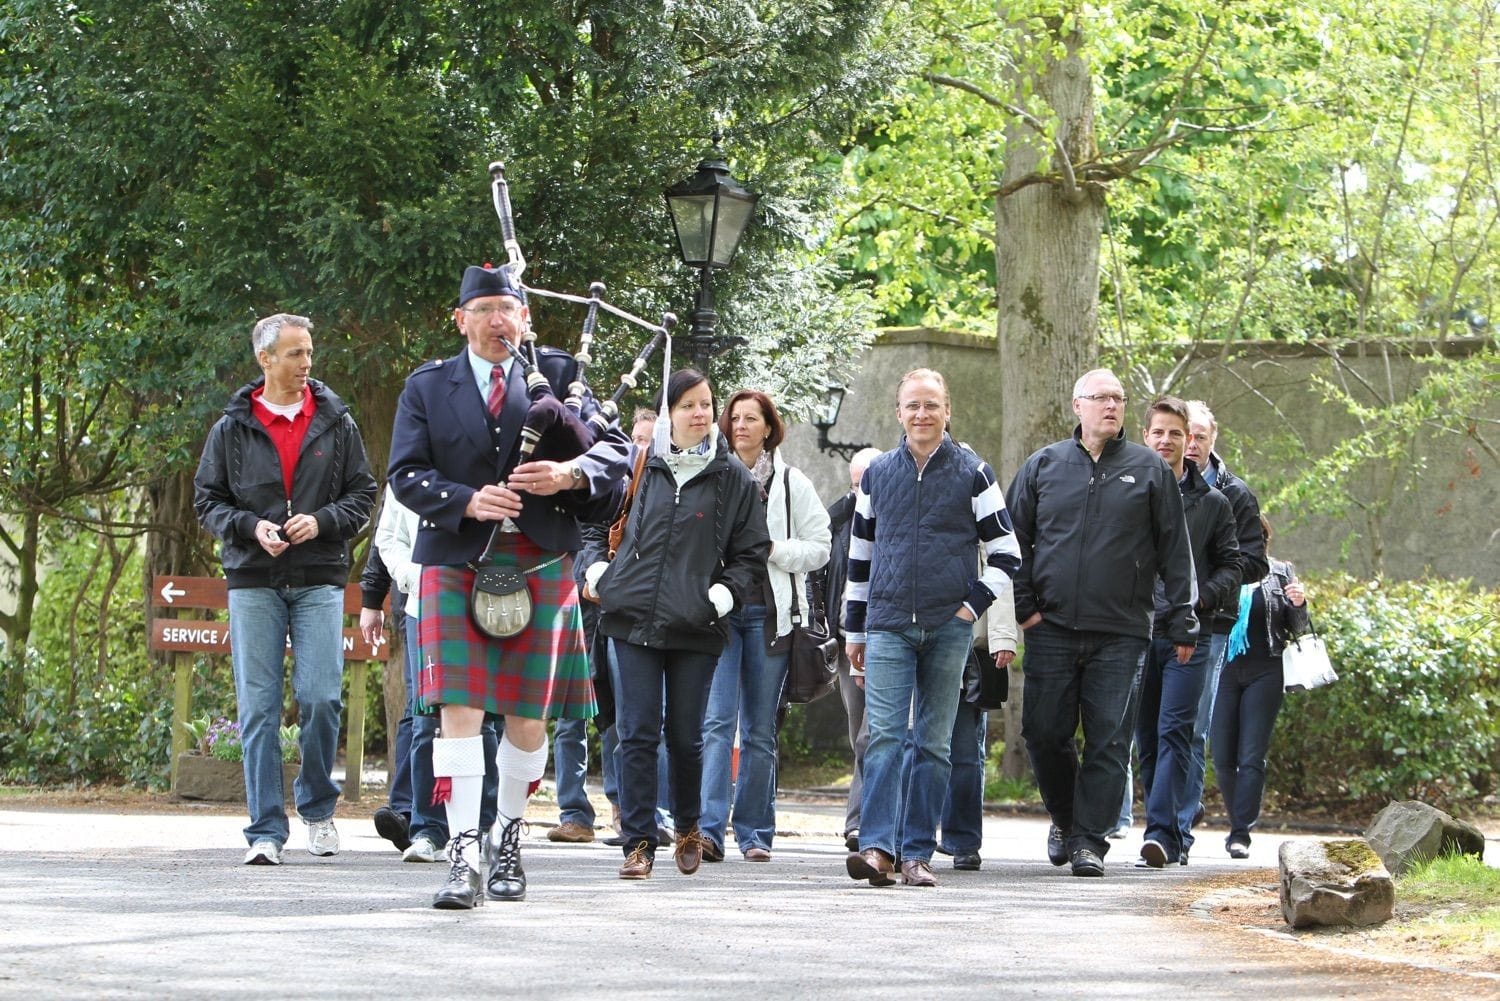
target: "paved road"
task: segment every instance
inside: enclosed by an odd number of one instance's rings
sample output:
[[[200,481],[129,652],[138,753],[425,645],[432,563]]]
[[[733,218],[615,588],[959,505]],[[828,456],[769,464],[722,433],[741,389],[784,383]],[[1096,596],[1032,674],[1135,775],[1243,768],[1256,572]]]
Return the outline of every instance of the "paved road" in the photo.
[[[1222,833],[1205,832],[1192,866],[1151,872],[1130,866],[1139,842],[1116,842],[1105,880],[1076,879],[1043,859],[1044,821],[988,817],[983,871],[956,874],[940,859],[938,889],[872,888],[846,878],[842,847],[826,836],[779,837],[771,864],[728,861],[683,878],[665,856],[653,879],[639,884],[617,880],[618,848],[551,845],[536,825],[522,855],[532,886],[528,901],[455,914],[426,906],[446,869],[403,863],[365,819],[340,820],[345,850],[333,859],[311,857],[298,823],[283,867],[243,867],[239,816],[132,815],[0,809],[0,997],[199,998],[556,997],[572,1001],[684,998],[823,999],[1018,998],[1405,998],[1473,993],[1476,983],[1349,960],[1193,918],[1185,905],[1212,876],[1273,865],[1278,837],[1260,837],[1249,864],[1222,857]]]

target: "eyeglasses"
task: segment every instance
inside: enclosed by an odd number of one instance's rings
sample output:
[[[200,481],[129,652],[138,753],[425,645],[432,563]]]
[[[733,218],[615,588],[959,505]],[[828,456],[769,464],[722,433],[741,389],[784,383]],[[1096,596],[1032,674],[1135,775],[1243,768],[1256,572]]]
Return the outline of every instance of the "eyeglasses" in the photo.
[[[1128,399],[1125,395],[1112,393],[1094,393],[1081,395],[1075,398],[1095,403],[1113,403],[1118,406],[1126,403]]]
[[[482,321],[486,321],[493,315],[499,314],[504,317],[509,318],[517,316],[523,307],[519,304],[504,304],[497,306],[463,307],[462,311],[476,317]]]

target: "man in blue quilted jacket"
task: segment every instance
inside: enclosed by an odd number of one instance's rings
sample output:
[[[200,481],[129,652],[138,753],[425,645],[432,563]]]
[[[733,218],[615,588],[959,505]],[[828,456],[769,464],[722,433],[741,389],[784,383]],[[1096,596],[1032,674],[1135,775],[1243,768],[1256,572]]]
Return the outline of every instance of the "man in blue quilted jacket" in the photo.
[[[899,383],[897,416],[905,434],[900,446],[873,459],[858,486],[850,541],[844,633],[852,673],[863,675],[869,741],[865,754],[858,851],[850,851],[845,864],[850,877],[879,886],[892,884],[898,857],[903,884],[927,887],[937,884],[929,862],[935,849],[935,831],[948,786],[951,736],[974,623],[1020,567],[1019,549],[993,469],[973,452],[961,447],[945,432],[952,411],[944,378],[932,369],[915,369]],[[910,716],[915,755],[905,796],[901,787],[902,753]],[[978,548],[985,555],[982,572],[975,565]]]

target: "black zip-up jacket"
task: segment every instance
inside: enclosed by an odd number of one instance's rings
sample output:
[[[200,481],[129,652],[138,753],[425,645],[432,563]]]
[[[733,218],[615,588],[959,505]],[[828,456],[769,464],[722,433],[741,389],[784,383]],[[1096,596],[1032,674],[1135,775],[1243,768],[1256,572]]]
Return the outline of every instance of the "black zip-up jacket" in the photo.
[[[1185,465],[1185,479],[1179,484],[1197,578],[1198,598],[1196,609],[1206,621],[1216,607],[1226,600],[1233,600],[1237,604],[1241,575],[1242,561],[1236,538],[1235,523],[1230,503],[1225,496],[1205,482],[1194,463],[1188,461]],[[1156,605],[1155,634],[1165,636],[1171,610],[1165,603],[1162,583],[1159,577],[1155,585]],[[1200,639],[1206,639],[1208,634],[1200,631]]]
[[[320,381],[308,380],[316,408],[300,451],[291,496],[287,496],[277,447],[252,411],[251,392],[264,383],[261,378],[235,392],[208,436],[194,480],[194,507],[201,525],[221,542],[221,557],[228,588],[347,584],[351,562],[348,543],[368,522],[377,491],[360,434],[346,404]],[[255,527],[262,518],[280,526],[296,513],[313,514],[320,530],[314,539],[288,547],[279,557],[272,558],[255,539]]]
[[[720,654],[728,639],[728,624],[718,617],[708,593],[712,584],[721,582],[733,592],[736,609],[759,597],[771,546],[763,501],[748,469],[730,457],[727,441],[719,434],[715,454],[702,471],[680,487],[665,460],[653,454],[648,460],[632,505],[619,551],[597,585],[601,608],[600,630],[610,637],[646,647]]]
[[[824,567],[808,575],[810,598],[817,615],[822,616],[832,637],[837,640],[842,657],[844,643],[843,620],[843,601],[847,580],[848,557],[856,500],[855,492],[850,491],[827,507],[830,522],[831,544],[829,561]]]
[[[1047,622],[1069,629],[1151,638],[1153,622],[1153,583],[1160,573],[1170,611],[1167,635],[1174,644],[1195,644],[1199,629],[1194,610],[1197,589],[1179,489],[1171,468],[1151,450],[1120,435],[1106,443],[1096,463],[1081,441],[1081,426],[1069,438],[1039,450],[1030,457],[1011,483],[1006,502],[1021,550],[1023,564],[1015,577],[1015,615],[1020,624],[1039,612]]]
[[[1241,583],[1254,583],[1264,578],[1270,571],[1257,498],[1244,482],[1227,467],[1216,453],[1210,453],[1209,463],[1216,473],[1213,488],[1221,492],[1229,501],[1236,521],[1237,538],[1242,564]],[[1237,615],[1238,589],[1224,596],[1216,606],[1212,618],[1212,633],[1225,634],[1231,631]]]

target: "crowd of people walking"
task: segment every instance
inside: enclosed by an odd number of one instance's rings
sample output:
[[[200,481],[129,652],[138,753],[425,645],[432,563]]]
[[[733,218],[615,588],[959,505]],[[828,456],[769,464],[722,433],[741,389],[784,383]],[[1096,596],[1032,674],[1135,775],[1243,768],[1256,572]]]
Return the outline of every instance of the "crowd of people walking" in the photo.
[[[1270,530],[1253,495],[1215,452],[1218,425],[1205,405],[1162,396],[1146,405],[1138,442],[1131,439],[1124,386],[1106,369],[1082,374],[1069,402],[1079,422],[1071,437],[1038,449],[1008,481],[951,433],[952,404],[941,372],[909,371],[894,390],[900,443],[852,457],[849,492],[827,505],[780,449],[787,431],[774,399],[755,388],[724,394],[699,370],[677,369],[628,433],[615,422],[562,456],[521,431],[538,390],[566,396],[580,366],[563,350],[520,347],[531,326],[528,299],[506,270],[467,267],[452,317],[464,349],[413,371],[399,398],[383,497],[363,578],[360,628],[373,643],[385,628],[384,602],[405,639],[407,704],[393,741],[390,799],[373,821],[410,863],[449,863],[432,905],[459,910],[525,898],[526,805],[546,771],[551,721],[560,814],[551,841],[593,842],[598,824],[585,787],[589,719],[599,728],[610,843],[622,850],[621,879],[647,880],[662,849],[686,876],[736,850],[747,863],[770,863],[775,849],[778,746],[794,608],[821,613],[840,644],[839,687],[854,767],[843,828],[848,877],[875,885],[936,886],[933,855],[946,852],[959,870],[980,868],[987,718],[975,675],[1019,666],[1024,676],[1022,736],[1051,825],[1044,853],[1079,877],[1097,877],[1131,802],[1131,746],[1135,745],[1147,819],[1137,866],[1186,864],[1199,817],[1208,745],[1229,817],[1228,855],[1244,858],[1260,811],[1270,734],[1281,701],[1280,649],[1309,626],[1304,592],[1290,564],[1266,559]],[[351,541],[369,521],[378,489],[348,407],[311,375],[312,321],[280,313],[256,324],[251,345],[263,376],[235,393],[207,441],[195,483],[199,519],[222,543],[247,786],[246,864],[278,865],[289,837],[276,736],[286,686],[282,639],[290,635],[303,758],[293,797],[314,855],[338,853],[333,772],[340,707],[341,627]],[[599,409],[584,393],[580,418]]]

